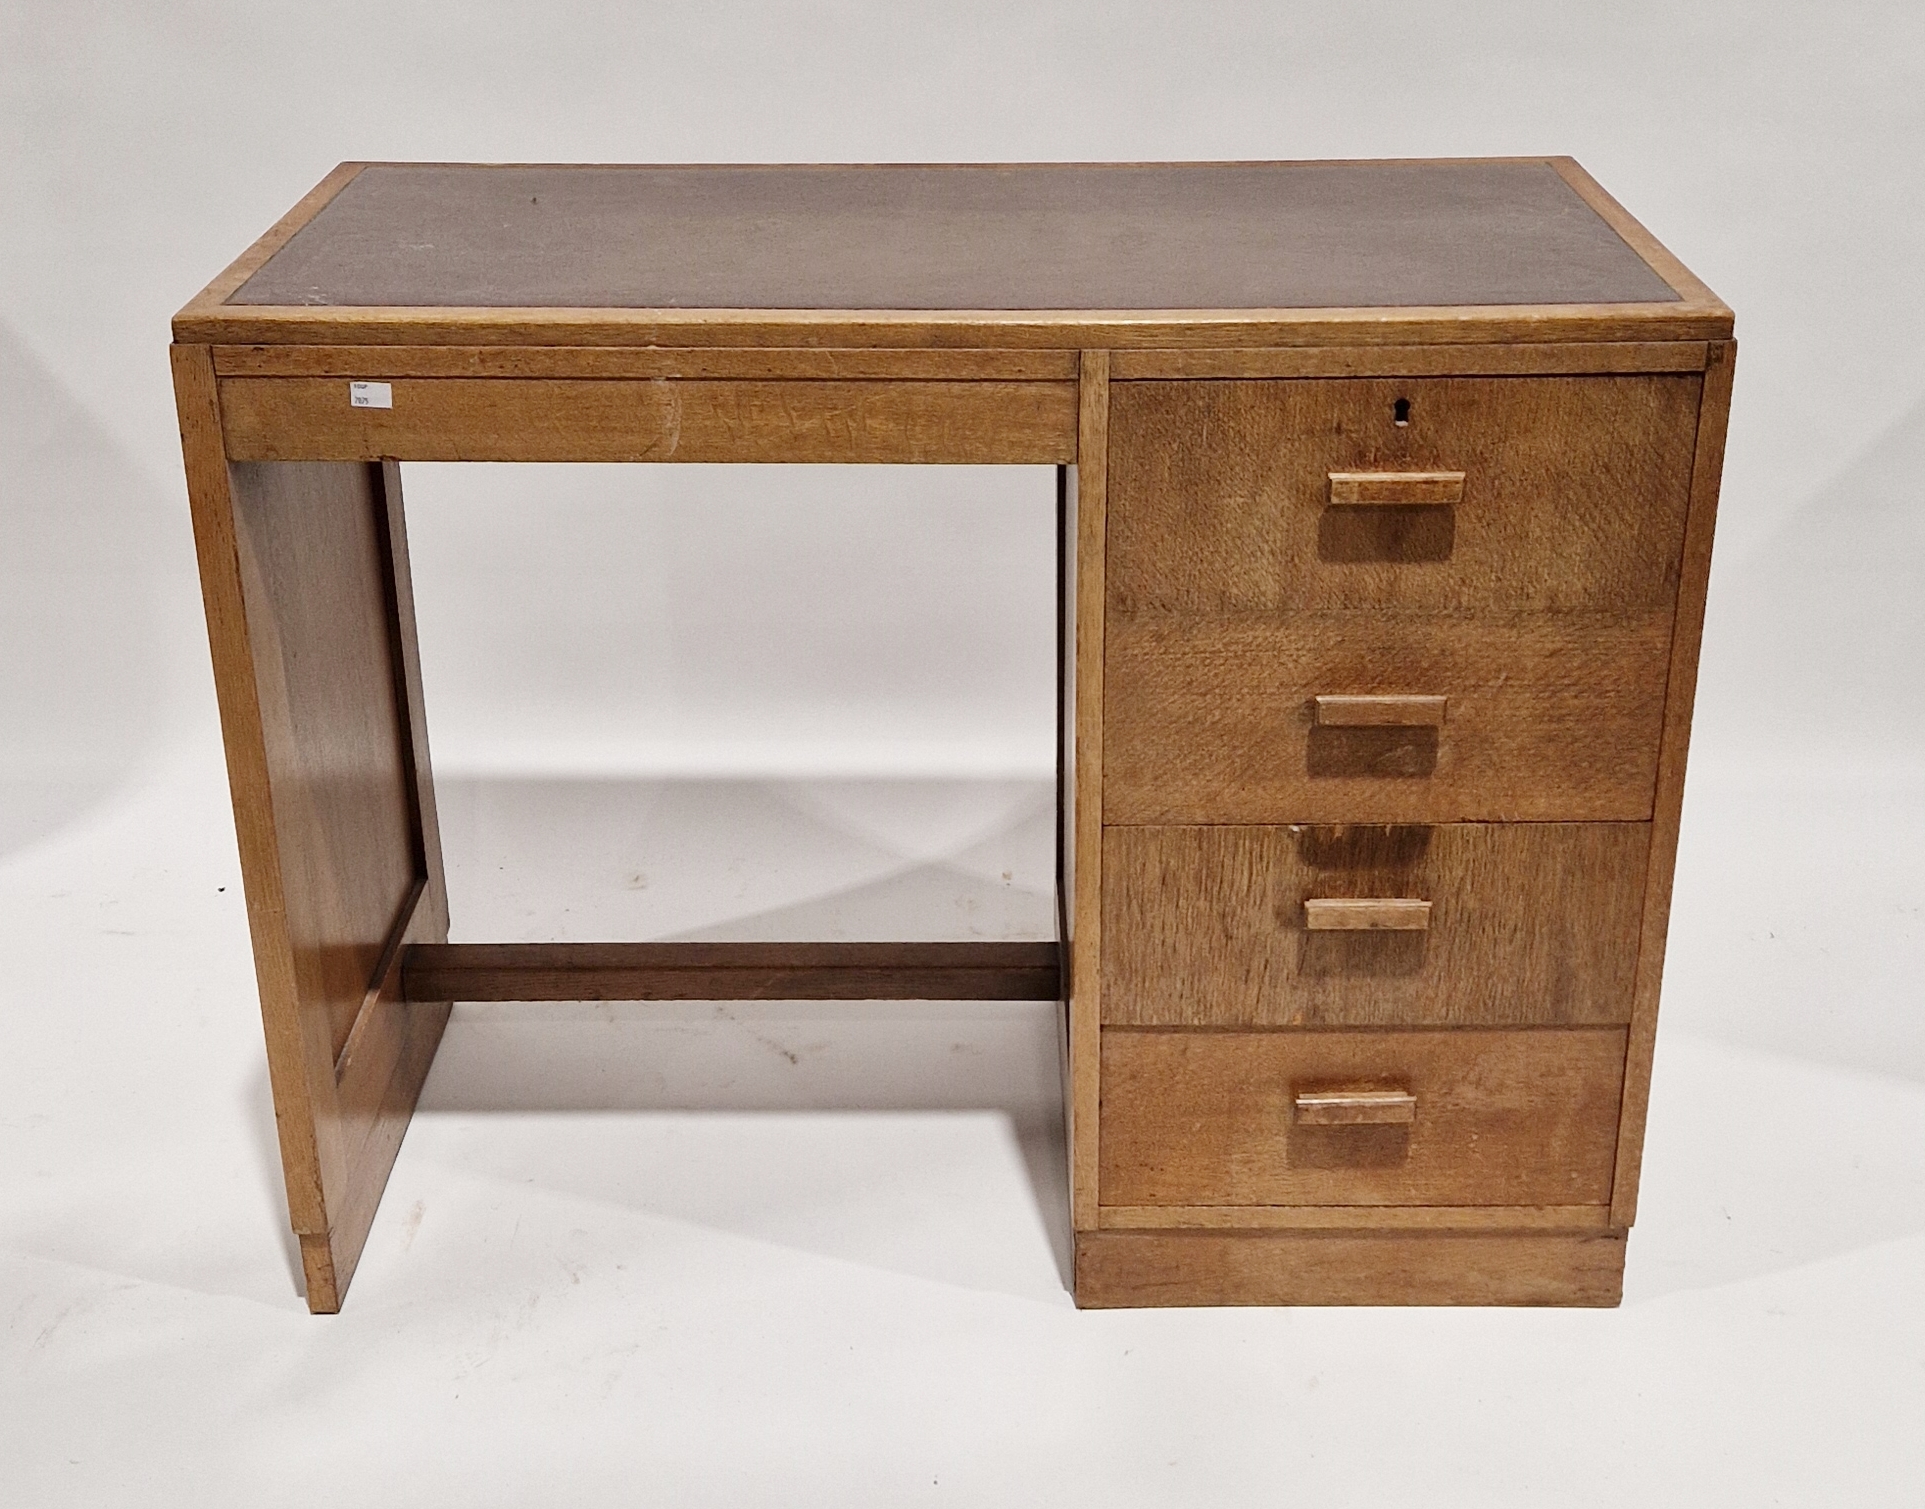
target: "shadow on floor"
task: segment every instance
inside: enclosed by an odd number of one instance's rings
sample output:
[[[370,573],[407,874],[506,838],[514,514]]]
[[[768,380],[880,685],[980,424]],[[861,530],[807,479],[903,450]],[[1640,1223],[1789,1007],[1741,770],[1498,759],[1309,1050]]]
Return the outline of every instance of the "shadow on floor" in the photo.
[[[1055,804],[1053,782],[946,780],[463,780],[439,783],[455,939],[844,939],[1045,938],[1054,936]],[[1068,1285],[1070,1250],[1061,1091],[1061,1013],[1056,1003],[753,1003],[492,1004],[459,1006],[420,1103],[426,1114],[517,1113],[989,1113],[1007,1122],[1061,1278]],[[603,1185],[592,1147],[546,1175],[584,1194]],[[648,1200],[625,1173],[615,1179],[627,1199]]]

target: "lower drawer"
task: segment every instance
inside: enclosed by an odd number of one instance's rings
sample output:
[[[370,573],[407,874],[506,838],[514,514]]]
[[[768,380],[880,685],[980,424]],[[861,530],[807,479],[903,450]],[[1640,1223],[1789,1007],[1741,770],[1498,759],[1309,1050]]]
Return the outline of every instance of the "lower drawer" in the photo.
[[[1614,1026],[1630,1021],[1649,836],[1649,825],[1532,823],[1423,826],[1197,826],[1108,828],[1103,835],[1102,1011],[1104,1023],[1135,1026]],[[1384,899],[1389,916],[1373,912],[1364,898]]]
[[[1610,1200],[1625,1049],[1623,1029],[1406,1031],[1200,1031],[1105,1028],[1101,1040],[1099,1200],[1109,1206],[1196,1205],[1603,1205]]]

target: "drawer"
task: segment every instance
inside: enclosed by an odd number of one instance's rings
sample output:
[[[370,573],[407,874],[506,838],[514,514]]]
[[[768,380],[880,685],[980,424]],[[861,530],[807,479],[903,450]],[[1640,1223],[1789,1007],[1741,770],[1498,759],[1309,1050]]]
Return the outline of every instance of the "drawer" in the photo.
[[[1668,609],[1676,593],[1702,378],[1694,374],[1624,376],[1331,380],[1124,382],[1111,388],[1107,587],[1111,615],[1156,612],[1214,614],[1335,609],[1597,611]]]
[[[1200,1031],[1104,1028],[1101,1037],[1100,1201],[1109,1206],[1368,1205],[1603,1205],[1610,1200],[1625,1046],[1622,1029],[1410,1031]]]
[[[1103,805],[1109,823],[1438,823],[1460,821],[1645,821],[1651,816],[1669,656],[1671,611],[1636,614],[1523,614],[1452,617],[1364,612],[1197,618],[1152,614],[1110,621],[1106,629]],[[1319,709],[1318,697],[1429,698],[1395,723],[1357,724]]]
[[[1140,1026],[1491,1026],[1624,1024],[1630,1020],[1649,839],[1648,824],[1528,823],[1425,826],[1236,826],[1112,827],[1103,834],[1102,1009],[1104,1023]]]

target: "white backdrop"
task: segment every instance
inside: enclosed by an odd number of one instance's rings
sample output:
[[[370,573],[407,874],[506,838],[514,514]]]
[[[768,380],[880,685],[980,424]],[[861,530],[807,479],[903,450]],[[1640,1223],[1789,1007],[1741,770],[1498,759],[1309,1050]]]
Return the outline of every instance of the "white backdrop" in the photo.
[[[339,159],[703,161],[1190,159],[1571,153],[1736,309],[1740,351],[1666,998],[1653,1145],[1682,1101],[1666,1101],[1666,1063],[1811,1064],[1852,1078],[1861,1105],[1897,1106],[1857,1216],[1808,1212],[1785,1238],[1788,1168],[1814,1201],[1840,1195],[1842,1167],[1799,1153],[1780,1069],[1704,1071],[1771,1103],[1735,1104],[1738,1118],[1766,1115],[1771,1161],[1707,1176],[1676,1214],[1756,1191],[1751,1243],[1718,1272],[1753,1274],[1925,1230],[1916,1129],[1925,1017],[1915,981],[1925,931],[1925,10],[1911,3],[1184,5],[0,4],[0,865],[12,978],[1,1192],[18,1169],[42,1169],[10,1195],[9,1252],[229,1293],[219,1282],[128,1255],[112,1232],[165,1248],[184,1195],[175,1160],[165,1199],[122,1169],[133,1131],[87,1128],[79,1090],[105,1059],[128,1064],[115,1103],[189,1116],[131,1066],[165,1039],[141,992],[171,980],[165,1009],[227,1035],[236,1066],[259,1060],[166,362],[167,317]],[[867,915],[871,926],[914,926],[916,908],[944,905],[958,927],[1019,935],[1046,918],[1053,590],[1048,472],[418,467],[407,474],[430,719],[451,788],[452,842],[475,931],[589,925],[531,900],[565,868],[491,871],[496,851],[534,854],[536,829],[596,851],[586,780],[634,795],[663,776],[695,794],[670,804],[694,835],[702,813],[754,851],[753,829],[813,825],[888,861],[927,865]],[[776,930],[860,925],[815,897],[860,895],[869,862],[740,882],[740,861],[717,861],[695,908],[665,901],[628,925],[688,933],[754,915]],[[256,1243],[279,1217],[271,1167],[231,1177],[251,1191],[208,1254]],[[1824,1432],[1767,1456],[1777,1486],[1822,1481]],[[1651,1461],[1703,1475],[1697,1503],[1732,1485],[1682,1435]],[[0,1348],[0,1383],[43,1398],[20,1325]],[[594,861],[596,885],[640,891],[647,878],[618,843]],[[68,1280],[6,1269],[24,1315]],[[1686,1223],[1685,1265],[1740,1241]],[[56,1502],[59,1465],[36,1437],[36,1502]],[[119,1373],[88,1374],[139,1415],[154,1402]],[[1523,1478],[1478,1480],[1481,1502],[1533,1501]],[[562,1100],[592,1065],[560,1050],[549,1085]],[[233,1281],[292,1307],[284,1274]],[[159,1370],[191,1394],[196,1371],[157,1352]],[[229,1135],[209,1108],[207,1158]]]

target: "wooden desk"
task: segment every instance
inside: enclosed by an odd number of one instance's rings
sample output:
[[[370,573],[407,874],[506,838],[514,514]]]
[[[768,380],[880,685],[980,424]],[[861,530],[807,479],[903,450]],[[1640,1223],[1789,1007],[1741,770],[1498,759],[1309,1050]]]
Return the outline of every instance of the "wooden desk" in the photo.
[[[175,318],[174,375],[287,1183],[313,1310],[338,1309],[453,999],[1063,999],[1078,1303],[1615,1303],[1633,1217],[1694,680],[1734,355],[1731,312],[1567,158],[1445,162],[989,167],[340,167]],[[401,508],[400,463],[423,460],[1046,463],[1060,468],[1063,598],[1060,943],[450,945]]]

